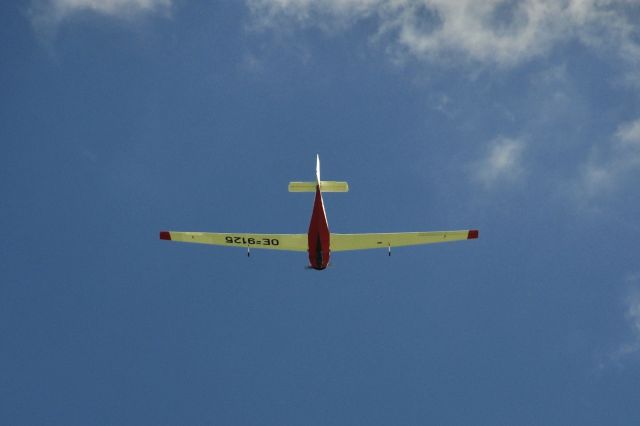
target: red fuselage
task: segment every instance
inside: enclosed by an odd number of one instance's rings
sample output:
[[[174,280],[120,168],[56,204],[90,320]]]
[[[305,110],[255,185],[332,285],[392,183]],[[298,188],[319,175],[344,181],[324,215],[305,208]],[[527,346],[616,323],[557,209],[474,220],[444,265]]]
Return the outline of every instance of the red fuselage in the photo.
[[[329,262],[330,254],[330,234],[323,203],[322,195],[319,186],[316,189],[314,205],[308,232],[308,249],[309,259],[311,267],[318,270],[322,270],[326,268]]]

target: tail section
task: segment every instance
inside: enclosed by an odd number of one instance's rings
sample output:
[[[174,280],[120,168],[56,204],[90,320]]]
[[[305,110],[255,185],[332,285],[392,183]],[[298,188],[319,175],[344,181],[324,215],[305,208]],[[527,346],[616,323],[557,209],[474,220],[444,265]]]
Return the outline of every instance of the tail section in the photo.
[[[315,192],[317,187],[320,187],[321,192],[348,192],[349,188],[348,183],[343,181],[322,181],[320,178],[320,164],[319,155],[317,155],[316,168],[316,182],[290,182],[288,186],[288,192]]]
[[[320,181],[320,188],[321,192],[348,192],[349,187],[347,182],[329,181]],[[315,192],[318,184],[315,182],[290,182],[288,186],[288,192]]]

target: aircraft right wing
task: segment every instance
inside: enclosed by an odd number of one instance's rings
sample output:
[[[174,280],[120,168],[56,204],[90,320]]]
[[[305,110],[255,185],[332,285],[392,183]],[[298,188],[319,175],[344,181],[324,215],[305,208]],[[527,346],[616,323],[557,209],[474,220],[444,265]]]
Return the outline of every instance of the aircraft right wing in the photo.
[[[342,234],[332,233],[330,236],[330,248],[332,252],[343,251],[394,247],[418,245],[474,239],[478,238],[479,234],[478,230],[458,230],[454,231],[442,231],[420,232],[396,233],[376,233],[354,234]]]
[[[242,233],[216,233],[194,232],[160,231],[160,239],[182,242],[207,244],[232,247],[294,251],[307,251],[308,245],[307,234],[264,234]]]

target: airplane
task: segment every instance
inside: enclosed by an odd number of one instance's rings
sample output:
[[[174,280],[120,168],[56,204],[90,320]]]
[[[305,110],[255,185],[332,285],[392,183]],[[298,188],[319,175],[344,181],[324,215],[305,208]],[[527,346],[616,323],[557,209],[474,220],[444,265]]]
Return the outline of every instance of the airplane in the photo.
[[[182,242],[208,244],[221,246],[246,248],[249,257],[251,248],[304,252],[308,253],[310,268],[323,271],[329,264],[331,254],[335,252],[381,248],[387,248],[389,257],[391,253],[391,247],[409,246],[474,239],[479,237],[478,229],[447,231],[343,234],[330,232],[327,220],[322,196],[322,192],[349,192],[348,182],[324,181],[320,180],[320,160],[317,154],[316,161],[316,182],[290,182],[288,186],[289,192],[315,192],[315,200],[307,234],[276,234],[192,232],[160,231],[160,239]]]

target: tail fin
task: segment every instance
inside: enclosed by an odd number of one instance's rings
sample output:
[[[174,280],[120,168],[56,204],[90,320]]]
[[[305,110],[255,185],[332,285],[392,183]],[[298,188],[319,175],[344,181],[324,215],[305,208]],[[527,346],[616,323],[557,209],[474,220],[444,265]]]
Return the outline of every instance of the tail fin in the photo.
[[[349,187],[347,182],[331,181],[321,181],[320,176],[320,162],[319,155],[316,156],[316,182],[290,182],[288,188],[289,192],[315,192],[317,187],[319,186],[322,192],[348,192]]]

